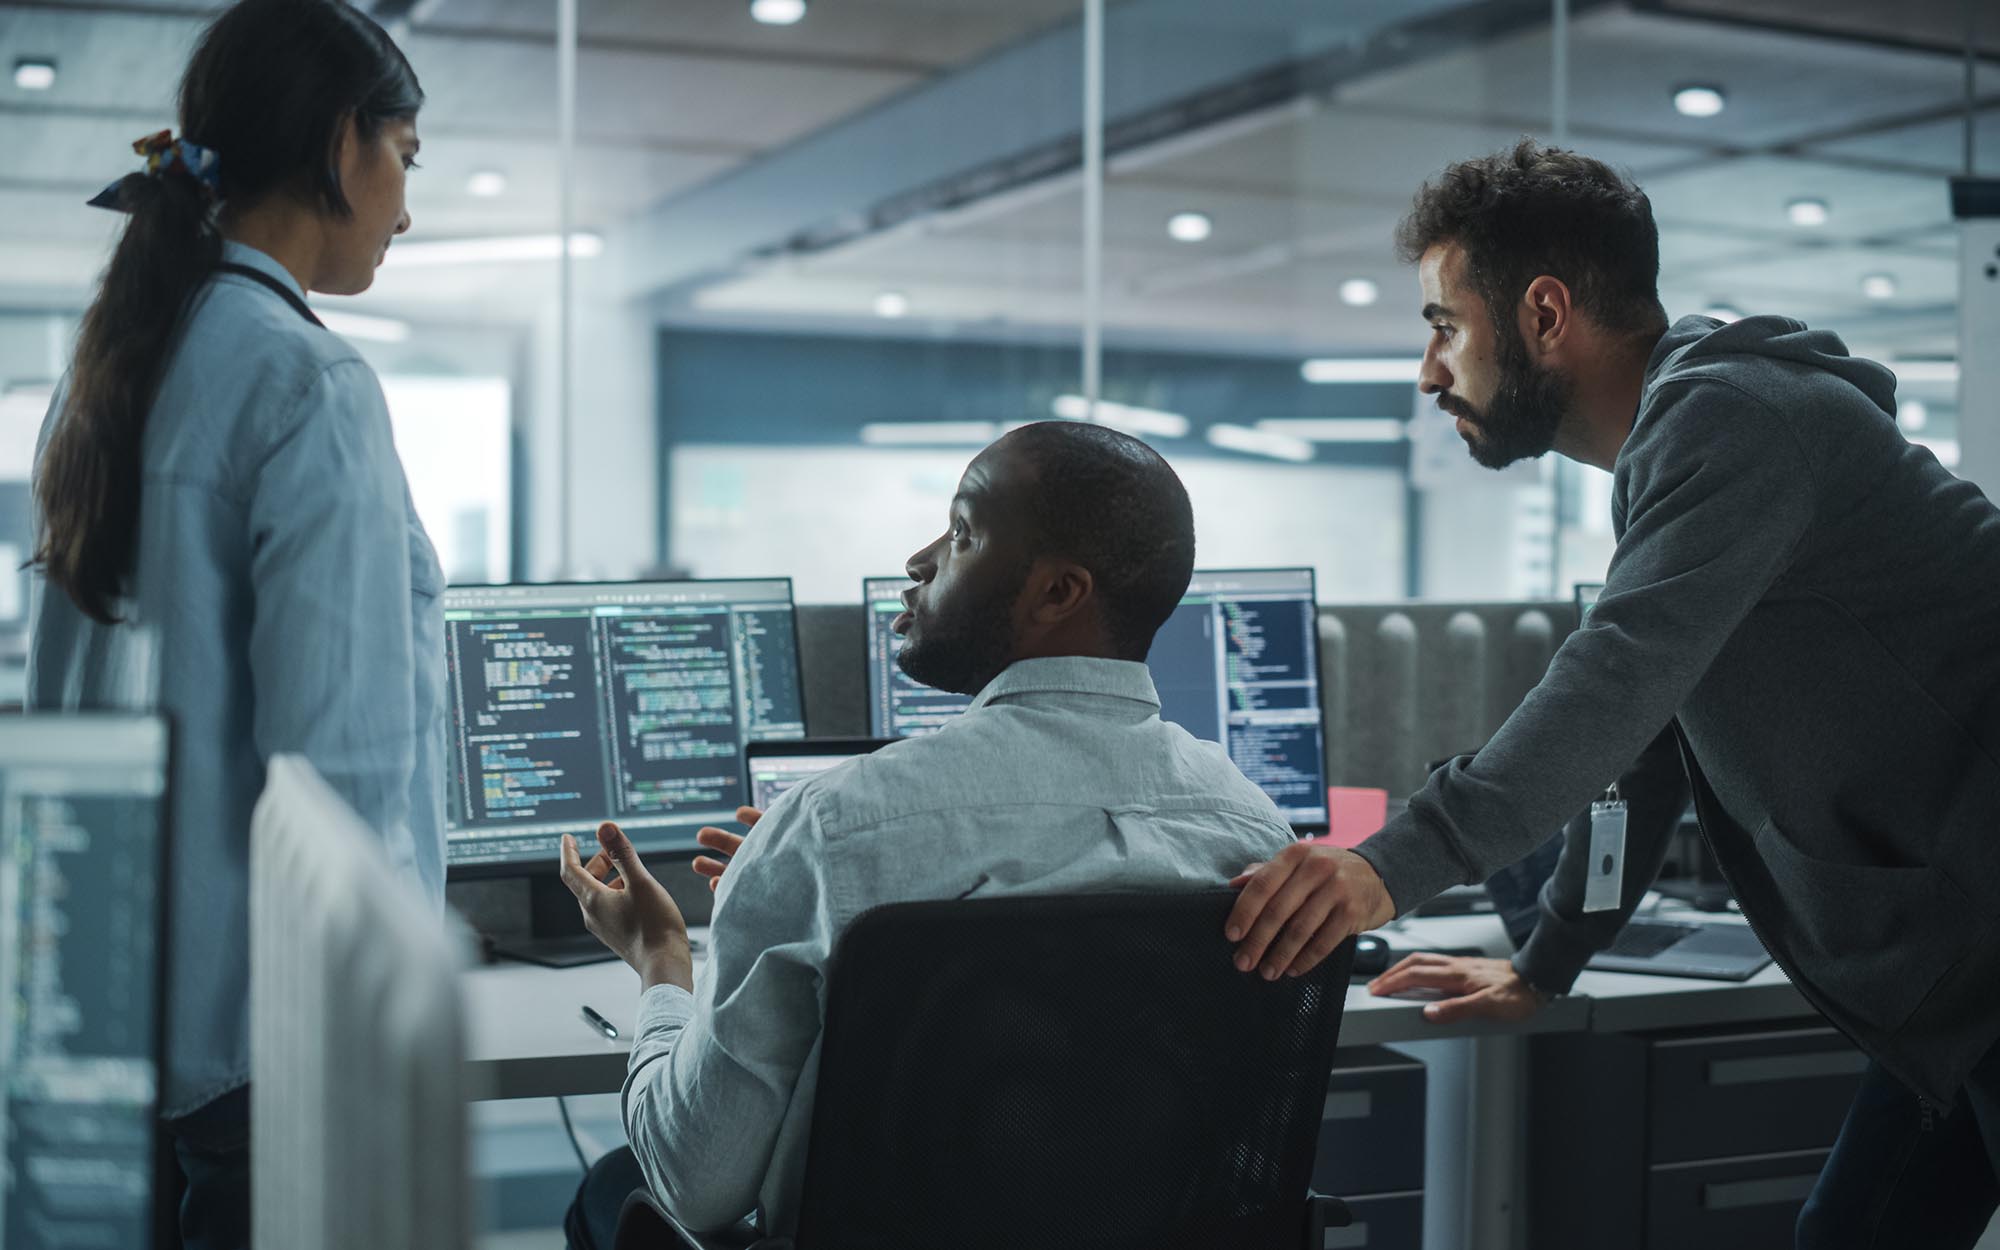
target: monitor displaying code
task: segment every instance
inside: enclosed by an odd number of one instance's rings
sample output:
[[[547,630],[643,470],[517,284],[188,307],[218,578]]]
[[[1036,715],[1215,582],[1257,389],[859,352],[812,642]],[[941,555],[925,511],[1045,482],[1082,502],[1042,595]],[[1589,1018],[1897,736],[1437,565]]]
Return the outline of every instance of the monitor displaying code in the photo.
[[[452,732],[448,806],[448,861],[454,866],[553,861],[562,833],[586,834],[603,820],[617,820],[642,850],[690,850],[699,826],[728,819],[743,801],[743,746],[749,741],[803,737],[804,721],[794,610],[788,579],[754,581],[568,584],[452,588],[446,592],[445,615]]]
[[[1239,768],[1268,794],[1293,825],[1303,828],[1324,826],[1328,819],[1318,661],[1315,575],[1309,568],[1196,572],[1179,607],[1156,636],[1147,661],[1162,701],[1162,716],[1201,738],[1223,744]],[[894,661],[903,641],[890,627],[903,608],[900,594],[911,583],[900,577],[865,581],[872,733],[882,737],[909,737],[939,728],[968,707],[971,698],[927,688],[904,674]]]

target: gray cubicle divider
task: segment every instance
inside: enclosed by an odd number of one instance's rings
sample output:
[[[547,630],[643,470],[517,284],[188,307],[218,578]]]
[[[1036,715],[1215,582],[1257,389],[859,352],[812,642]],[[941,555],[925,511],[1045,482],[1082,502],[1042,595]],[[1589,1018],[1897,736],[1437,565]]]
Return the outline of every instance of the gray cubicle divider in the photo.
[[[866,670],[867,648],[864,609],[861,605],[800,605],[797,610],[800,667],[808,735],[814,737],[864,737],[870,734],[869,693]]]
[[[1398,799],[1422,786],[1426,762],[1483,745],[1544,673],[1554,652],[1574,626],[1574,609],[1567,601],[1501,603],[1321,604],[1319,612],[1328,783],[1382,788]],[[867,736],[869,727],[864,608],[858,605],[800,605],[797,614],[808,733],[816,737]]]
[[[1545,673],[1552,655],[1575,626],[1573,606],[1554,602],[1474,603],[1408,603],[1367,605],[1321,604],[1319,611],[1322,701],[1326,727],[1325,749],[1328,784],[1385,788],[1398,800],[1422,787],[1427,762],[1481,747]]]

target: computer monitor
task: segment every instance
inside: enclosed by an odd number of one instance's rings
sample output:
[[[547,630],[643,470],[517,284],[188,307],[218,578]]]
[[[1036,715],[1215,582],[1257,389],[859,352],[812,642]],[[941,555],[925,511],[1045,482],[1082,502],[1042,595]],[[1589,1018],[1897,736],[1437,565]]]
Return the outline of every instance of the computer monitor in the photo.
[[[1156,636],[1147,661],[1162,701],[1162,718],[1178,723],[1197,737],[1221,743],[1240,770],[1268,794],[1294,828],[1305,835],[1325,832],[1329,820],[1320,685],[1315,575],[1311,568],[1197,571],[1182,602]]]
[[[871,753],[892,741],[888,739],[823,738],[791,742],[768,741],[752,743],[746,749],[746,788],[751,806],[766,811],[778,797],[795,786],[858,756]]]
[[[0,1245],[10,1250],[47,1250],[73,1246],[164,1247],[174,1224],[155,1155],[166,972],[167,867],[165,856],[168,731],[157,717],[115,715],[37,715],[0,718]]]
[[[1179,607],[1156,636],[1147,661],[1162,700],[1162,715],[1198,737],[1223,744],[1240,769],[1267,793],[1301,834],[1324,833],[1328,820],[1319,671],[1315,574],[1311,568],[1196,571]],[[970,704],[968,698],[927,689],[902,674],[893,661],[902,640],[888,628],[902,608],[900,594],[908,579],[878,578],[864,582],[868,619],[872,731],[881,737],[909,736],[939,727]]]
[[[867,621],[870,704],[870,733],[877,738],[914,737],[941,727],[969,707],[971,697],[935,689],[907,677],[895,660],[905,640],[890,627],[904,608],[901,593],[912,584],[908,577],[866,578],[862,592]]]
[[[459,586],[444,593],[451,714],[446,863],[453,878],[524,874],[552,879],[562,833],[589,839],[599,822],[616,820],[641,852],[693,853],[700,826],[729,821],[744,800],[744,745],[757,740],[803,738],[805,725],[792,588],[788,579]]]

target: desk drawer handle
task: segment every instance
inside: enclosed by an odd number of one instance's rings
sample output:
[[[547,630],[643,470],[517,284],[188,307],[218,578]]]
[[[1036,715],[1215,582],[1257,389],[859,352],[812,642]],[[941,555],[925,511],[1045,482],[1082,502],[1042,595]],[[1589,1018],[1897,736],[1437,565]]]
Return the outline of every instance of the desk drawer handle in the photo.
[[[1338,1091],[1330,1093],[1326,1096],[1323,1113],[1323,1121],[1363,1119],[1372,1114],[1372,1092],[1367,1090],[1352,1091]]]
[[[1366,1222],[1357,1222],[1346,1226],[1326,1229],[1323,1236],[1323,1250],[1350,1250],[1368,1245],[1369,1227]]]
[[[1702,1186],[1702,1209],[1714,1211],[1801,1201],[1809,1195],[1818,1181],[1818,1173],[1709,1184]]]
[[[1718,1086],[1853,1075],[1861,1074],[1867,1066],[1866,1056],[1855,1050],[1834,1050],[1710,1061],[1707,1068],[1708,1084]]]

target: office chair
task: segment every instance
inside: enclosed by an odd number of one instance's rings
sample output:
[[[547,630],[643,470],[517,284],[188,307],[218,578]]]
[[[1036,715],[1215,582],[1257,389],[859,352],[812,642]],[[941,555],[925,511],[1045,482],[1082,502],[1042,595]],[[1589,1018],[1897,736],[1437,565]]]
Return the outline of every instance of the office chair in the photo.
[[[799,1225],[795,1239],[687,1233],[642,1189],[622,1210],[615,1250],[740,1247],[807,1250],[1020,1250],[1243,1250],[1324,1245],[1324,1230],[1349,1222],[1341,1202],[1308,1191],[1354,946],[1351,940],[1309,975],[1270,982],[1236,970],[1222,932],[1233,892],[1020,897],[893,904],[865,912],[839,940],[828,971],[827,1016]]]
[[[388,862],[379,839],[300,756],[273,756],[251,829],[252,1245],[290,1250],[468,1250],[472,1243],[464,1026],[458,979],[466,942]]]

